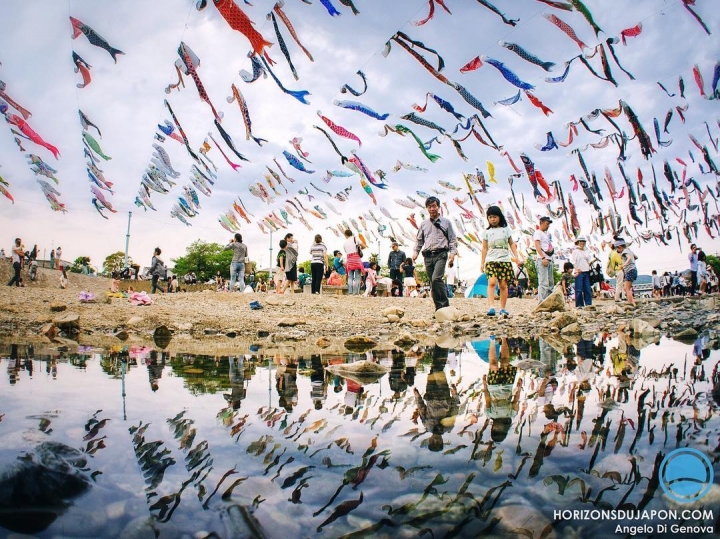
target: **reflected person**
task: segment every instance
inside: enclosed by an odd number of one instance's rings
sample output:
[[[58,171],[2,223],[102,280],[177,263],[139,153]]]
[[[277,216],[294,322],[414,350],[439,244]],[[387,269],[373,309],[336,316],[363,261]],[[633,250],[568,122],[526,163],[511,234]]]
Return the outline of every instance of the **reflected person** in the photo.
[[[491,437],[494,442],[499,443],[505,439],[512,423],[512,419],[517,413],[519,406],[520,386],[514,391],[514,384],[517,372],[516,367],[510,365],[510,351],[507,338],[502,336],[498,359],[498,352],[494,342],[495,338],[491,336],[489,351],[489,373],[483,377],[483,391],[485,399],[486,414],[488,418],[492,419]]]
[[[428,450],[435,452],[442,451],[444,444],[442,435],[452,430],[458,413],[459,405],[459,400],[455,386],[449,385],[444,371],[448,357],[448,349],[435,345],[432,352],[432,362],[430,371],[427,378],[425,394],[421,396],[417,388],[413,388],[416,402],[418,416],[422,421],[426,431],[432,433],[428,442]]]

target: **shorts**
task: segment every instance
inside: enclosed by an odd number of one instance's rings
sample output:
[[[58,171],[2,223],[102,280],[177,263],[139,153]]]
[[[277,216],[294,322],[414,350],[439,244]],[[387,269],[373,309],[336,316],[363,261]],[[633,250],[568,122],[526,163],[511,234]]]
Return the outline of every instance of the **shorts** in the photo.
[[[414,277],[405,277],[403,280],[403,286],[408,287],[416,287],[417,283]]]
[[[624,276],[624,281],[633,282],[637,279],[638,274],[637,273],[637,269],[630,269],[625,271]]]
[[[488,277],[496,277],[499,281],[514,282],[514,272],[512,268],[512,264],[509,262],[487,262],[485,266],[485,272]]]
[[[294,264],[291,269],[285,272],[286,278],[286,280],[293,282],[297,281],[298,280],[297,271],[297,266],[298,265]]]

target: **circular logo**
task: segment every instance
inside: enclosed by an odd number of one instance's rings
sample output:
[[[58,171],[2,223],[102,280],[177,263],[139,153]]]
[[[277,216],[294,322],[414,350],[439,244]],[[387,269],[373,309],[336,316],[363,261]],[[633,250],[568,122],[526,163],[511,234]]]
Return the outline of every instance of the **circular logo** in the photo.
[[[660,467],[660,484],[664,492],[675,501],[687,503],[698,501],[707,494],[714,480],[714,471],[710,459],[700,451],[690,448],[680,448],[669,452],[663,460]]]

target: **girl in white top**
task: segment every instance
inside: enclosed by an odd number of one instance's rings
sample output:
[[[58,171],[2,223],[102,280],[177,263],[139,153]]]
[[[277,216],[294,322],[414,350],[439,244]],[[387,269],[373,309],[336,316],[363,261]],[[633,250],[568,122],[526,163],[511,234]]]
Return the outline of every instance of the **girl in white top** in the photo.
[[[489,309],[486,315],[494,316],[495,285],[499,282],[500,292],[500,316],[509,316],[506,306],[508,295],[508,282],[514,280],[514,273],[511,262],[520,263],[516,244],[513,240],[506,220],[499,206],[489,206],[486,212],[489,224],[488,230],[484,230],[481,265],[481,271],[486,273],[488,280],[488,301]]]

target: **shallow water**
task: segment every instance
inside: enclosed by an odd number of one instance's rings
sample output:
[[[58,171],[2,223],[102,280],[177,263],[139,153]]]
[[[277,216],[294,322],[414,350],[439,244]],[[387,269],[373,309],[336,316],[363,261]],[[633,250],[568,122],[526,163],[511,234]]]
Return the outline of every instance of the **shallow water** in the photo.
[[[692,446],[716,460],[720,422],[709,394],[720,353],[713,351],[696,366],[692,346],[668,340],[642,349],[625,336],[604,336],[559,350],[542,340],[506,339],[468,343],[460,350],[430,349],[342,355],[264,356],[258,353],[230,356],[171,354],[145,347],[67,350],[16,345],[0,347],[3,376],[0,389],[0,536],[12,530],[42,537],[345,537],[416,537],[432,531],[432,537],[525,536],[530,537],[615,536],[615,525],[679,524],[682,519],[566,519],[555,510],[652,509],[718,508],[719,465],[714,463],[715,482],[708,497],[691,505],[672,501],[658,485],[657,472],[663,456],[677,447]],[[344,378],[323,371],[323,366],[369,360],[389,369],[376,380]],[[713,526],[720,515],[715,513],[683,524]]]

